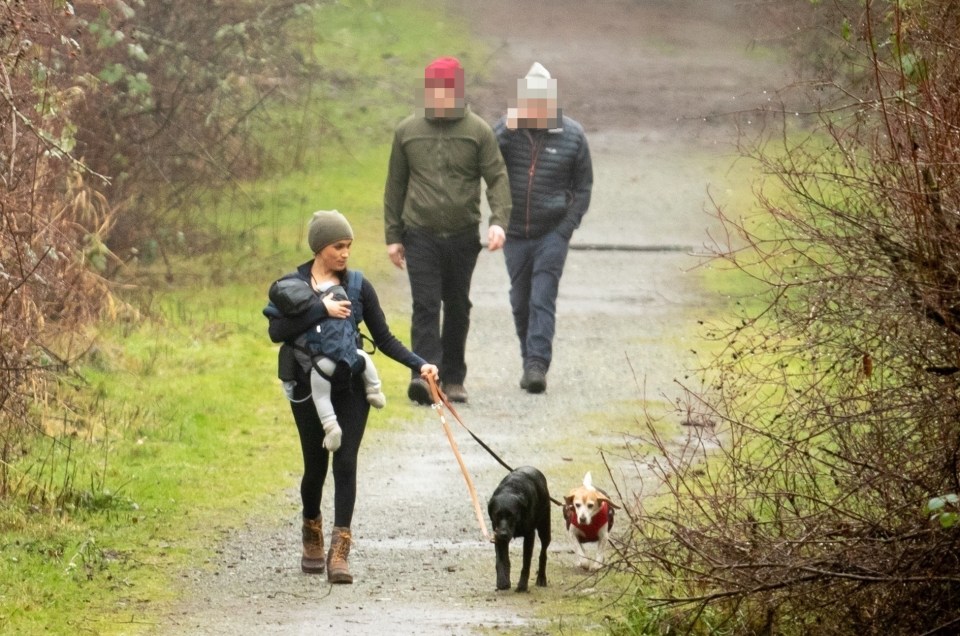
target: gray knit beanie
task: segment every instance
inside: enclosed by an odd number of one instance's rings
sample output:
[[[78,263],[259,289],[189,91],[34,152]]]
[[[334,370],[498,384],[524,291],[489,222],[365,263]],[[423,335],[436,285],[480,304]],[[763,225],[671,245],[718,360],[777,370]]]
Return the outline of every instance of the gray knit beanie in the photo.
[[[308,231],[308,245],[314,254],[318,253],[325,247],[340,240],[354,238],[352,229],[346,218],[336,210],[321,210],[314,213],[310,221]]]

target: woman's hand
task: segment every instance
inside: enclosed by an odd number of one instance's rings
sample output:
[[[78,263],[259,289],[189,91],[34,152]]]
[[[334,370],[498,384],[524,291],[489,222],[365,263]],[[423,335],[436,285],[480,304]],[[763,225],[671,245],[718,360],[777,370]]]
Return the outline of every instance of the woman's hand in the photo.
[[[421,377],[428,381],[432,378],[435,382],[439,382],[439,371],[437,365],[426,363],[420,367],[420,371]]]
[[[345,319],[351,316],[351,302],[348,300],[336,300],[331,292],[321,298],[329,317]]]

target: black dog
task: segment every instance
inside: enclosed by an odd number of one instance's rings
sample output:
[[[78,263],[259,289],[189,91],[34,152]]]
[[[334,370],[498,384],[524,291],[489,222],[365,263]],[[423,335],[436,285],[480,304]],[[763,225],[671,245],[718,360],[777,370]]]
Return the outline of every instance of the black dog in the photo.
[[[509,543],[513,537],[523,537],[523,562],[516,591],[521,592],[527,591],[535,533],[539,535],[541,548],[536,582],[536,586],[546,586],[546,568],[547,548],[551,542],[550,499],[546,479],[540,471],[530,466],[524,466],[511,471],[500,483],[490,498],[488,509],[495,537],[497,589],[504,590],[510,587]]]

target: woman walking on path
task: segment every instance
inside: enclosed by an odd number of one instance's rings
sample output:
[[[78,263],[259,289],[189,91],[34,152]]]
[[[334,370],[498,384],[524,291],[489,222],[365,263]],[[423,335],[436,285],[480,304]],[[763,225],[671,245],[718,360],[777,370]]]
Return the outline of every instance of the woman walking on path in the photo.
[[[310,369],[297,362],[292,342],[307,331],[318,330],[325,319],[352,320],[366,324],[377,348],[389,357],[420,373],[421,377],[438,379],[438,368],[412,352],[391,333],[374,287],[365,277],[348,276],[347,263],[353,242],[353,231],[347,219],[337,211],[316,211],[309,224],[308,241],[314,257],[283,278],[298,278],[310,284],[317,299],[308,311],[294,316],[283,315],[271,302],[263,312],[269,319],[268,333],[273,342],[283,343],[280,349],[280,377],[290,389],[288,396],[300,439],[304,466],[301,488],[303,511],[301,570],[307,573],[327,573],[330,583],[352,583],[353,578],[347,565],[352,539],[350,528],[356,499],[357,457],[371,406],[367,399],[361,369],[354,369],[343,377],[333,376],[331,395],[338,431],[325,431],[311,397]],[[320,507],[326,474],[331,462],[334,482],[334,520],[329,550],[325,557]],[[337,300],[321,291],[340,284],[358,301]],[[340,436],[339,444],[324,444],[325,436]],[[348,281],[359,282],[359,290],[349,288]]]

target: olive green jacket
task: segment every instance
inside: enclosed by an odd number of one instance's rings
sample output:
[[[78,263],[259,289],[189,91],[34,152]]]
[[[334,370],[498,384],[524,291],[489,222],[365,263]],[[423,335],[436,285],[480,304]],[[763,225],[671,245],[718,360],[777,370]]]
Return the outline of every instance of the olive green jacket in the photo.
[[[481,218],[480,208],[481,176],[487,185],[487,199],[491,209],[490,224],[508,228],[511,209],[511,197],[506,169],[496,138],[490,126],[467,107],[462,118],[441,119],[412,115],[397,124],[390,159],[384,197],[385,236],[387,244],[400,243],[405,229],[412,227],[440,235],[460,232],[479,225]]]

